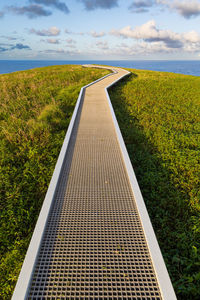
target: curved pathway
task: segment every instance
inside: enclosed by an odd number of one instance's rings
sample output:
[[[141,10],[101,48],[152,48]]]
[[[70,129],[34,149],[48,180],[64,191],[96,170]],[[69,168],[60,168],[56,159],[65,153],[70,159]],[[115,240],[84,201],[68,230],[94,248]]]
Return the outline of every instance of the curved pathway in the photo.
[[[132,170],[127,170],[127,152],[124,157],[123,144],[111,106],[105,88],[129,73],[124,70],[114,67],[115,73],[86,88],[78,109],[59,177],[48,218],[37,255],[34,270],[29,281],[29,287],[25,297],[21,295],[19,299],[20,283],[16,288],[13,300],[20,299],[121,299],[165,299],[172,300],[176,299],[156,241],[147,241],[155,239],[150,222],[141,221],[141,213],[146,219],[144,204],[137,204],[137,193],[133,192],[133,185],[130,178]]]

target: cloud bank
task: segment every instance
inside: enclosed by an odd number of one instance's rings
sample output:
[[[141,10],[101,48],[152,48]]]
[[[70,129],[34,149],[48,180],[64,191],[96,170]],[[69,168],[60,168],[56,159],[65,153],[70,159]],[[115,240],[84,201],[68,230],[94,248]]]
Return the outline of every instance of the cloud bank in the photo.
[[[38,4],[41,4],[45,6],[55,7],[57,9],[65,13],[66,14],[68,14],[70,12],[66,4],[65,3],[58,0],[30,0],[30,2]]]
[[[60,43],[59,39],[50,38],[46,40],[41,40],[43,41],[50,44],[60,44]]]
[[[95,38],[99,38],[105,36],[105,32],[102,32],[104,31],[97,33],[99,32],[93,31],[90,33],[91,36]]]
[[[21,44],[22,43],[19,43],[15,45],[10,48],[10,50],[19,49],[17,50],[28,49],[30,50],[31,48],[29,46]]]
[[[18,38],[9,36],[1,35],[0,37],[8,40],[11,41],[18,40],[16,39]]]
[[[177,13],[181,16],[188,19],[200,16],[200,0],[133,0],[131,4],[128,8],[130,12],[135,13],[145,13],[149,12],[152,7],[160,9],[160,8],[169,10]],[[50,16],[53,12],[46,7],[54,8],[66,14],[68,14],[70,11],[68,7],[64,1],[56,0],[29,0],[29,5],[22,6],[18,6],[14,5],[8,6],[2,11],[0,13],[0,18],[3,17],[6,12],[11,12],[18,15],[25,15],[31,19],[39,17]],[[81,2],[84,6],[87,11],[92,11],[98,9],[110,9],[119,6],[118,4],[119,0],[76,0],[77,2]]]
[[[45,29],[39,30],[33,29],[33,28],[29,30],[30,33],[35,34],[41,36],[58,36],[60,33],[60,29],[56,27],[50,27],[49,29]]]
[[[52,55],[68,55],[72,56],[76,55],[80,53],[79,50],[66,50],[62,48],[60,48],[55,50],[53,49],[48,49],[40,51],[39,52],[39,53],[47,55],[49,54]]]
[[[78,1],[83,3],[86,10],[94,10],[99,8],[104,9],[110,9],[114,7],[117,7],[118,5],[118,0],[78,0]]]
[[[20,43],[16,43],[18,44],[12,45],[11,44],[9,48],[5,47],[2,47],[2,43],[0,46],[0,52],[4,52],[14,50],[21,50],[25,49],[27,50],[31,50],[31,49],[28,45],[24,45]]]
[[[7,6],[6,9],[8,11],[18,15],[26,15],[27,17],[31,19],[43,16],[49,16],[53,13],[51,11],[47,10],[46,10],[40,5],[33,4],[33,5],[24,6],[20,7],[14,6]]]
[[[194,17],[196,17],[200,15],[200,2],[195,0],[191,0],[193,1],[174,1],[170,6],[173,10],[177,11],[180,15],[188,19]]]
[[[200,2],[197,0],[134,0],[132,4],[129,6],[129,10],[133,13],[142,13],[149,12],[150,8],[158,6],[156,7],[161,8],[159,7],[165,8],[171,10],[172,12],[176,12],[181,16],[187,19],[194,17],[196,17],[200,15]]]
[[[109,49],[108,42],[104,41],[105,42],[100,41],[95,43],[97,44],[96,45],[99,49],[104,50],[108,50]]]
[[[178,51],[179,49],[188,52],[196,52],[200,50],[200,36],[197,32],[193,31],[188,32],[180,34],[174,32],[170,30],[162,30],[158,29],[154,20],[151,20],[146,23],[140,26],[138,26],[132,29],[129,25],[119,30],[112,30],[109,34],[119,37],[132,39],[140,42],[140,46],[147,49],[152,49],[152,48],[156,51],[169,52]]]
[[[129,6],[129,10],[134,13],[143,13],[148,12],[151,7],[155,4],[155,1],[153,0],[136,0]]]

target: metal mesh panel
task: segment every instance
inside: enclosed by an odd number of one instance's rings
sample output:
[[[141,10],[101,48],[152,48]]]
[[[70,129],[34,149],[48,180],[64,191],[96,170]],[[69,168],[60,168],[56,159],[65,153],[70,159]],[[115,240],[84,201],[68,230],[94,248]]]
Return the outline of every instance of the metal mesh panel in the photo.
[[[86,90],[82,111],[77,119],[77,123],[73,131],[70,144],[65,160],[46,229],[29,292],[28,299],[141,299],[161,300],[160,292],[139,216],[136,207],[111,117],[105,94],[100,88],[97,94],[97,88],[92,86]]]

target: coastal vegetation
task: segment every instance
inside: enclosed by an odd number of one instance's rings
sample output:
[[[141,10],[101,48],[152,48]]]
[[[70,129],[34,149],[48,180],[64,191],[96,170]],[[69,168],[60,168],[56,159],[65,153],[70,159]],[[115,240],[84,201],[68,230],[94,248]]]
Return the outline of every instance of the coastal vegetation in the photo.
[[[0,254],[1,258],[0,271],[0,299],[10,299],[33,231],[52,173],[68,127],[79,92],[81,87],[109,73],[109,71],[100,69],[84,69],[79,66],[69,66],[57,66],[42,68],[21,72],[17,72],[6,75],[0,75],[0,101],[1,105],[0,114],[0,187],[1,194],[0,201]]]
[[[169,73],[137,70],[130,69],[132,74],[110,89],[109,93],[147,208],[176,293],[179,300],[196,300],[200,298],[200,171],[200,77],[195,77]],[[0,189],[1,193],[0,204],[0,253],[1,257],[0,272],[0,299],[6,300],[10,299],[48,186],[81,87],[86,84],[109,73],[104,69],[85,69],[73,65],[42,68],[5,75],[0,75],[0,158],[1,162],[0,177]]]
[[[169,73],[138,70],[130,69],[131,75],[109,90],[111,99],[127,149],[143,195],[154,229],[178,299],[183,300],[200,300],[200,77],[188,76]]]

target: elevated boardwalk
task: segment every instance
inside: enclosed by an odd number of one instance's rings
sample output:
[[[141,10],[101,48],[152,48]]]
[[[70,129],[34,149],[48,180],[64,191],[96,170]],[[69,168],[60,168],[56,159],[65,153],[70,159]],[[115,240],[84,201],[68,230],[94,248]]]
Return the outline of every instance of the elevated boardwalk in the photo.
[[[114,73],[82,90],[75,111],[41,212],[13,296],[12,300],[33,299],[139,299],[159,299],[172,300],[176,298],[145,207],[136,179],[134,174],[105,88],[129,73],[124,70],[115,68]]]

